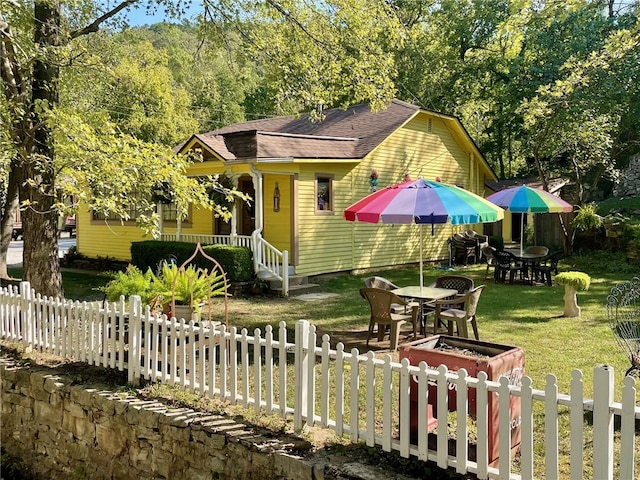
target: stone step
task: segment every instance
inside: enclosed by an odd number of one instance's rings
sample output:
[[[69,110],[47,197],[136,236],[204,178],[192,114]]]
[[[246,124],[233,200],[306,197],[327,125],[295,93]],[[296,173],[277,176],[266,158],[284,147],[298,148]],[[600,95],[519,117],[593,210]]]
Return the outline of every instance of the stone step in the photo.
[[[296,285],[290,285],[289,292],[289,297],[294,297],[300,295],[311,293],[316,293],[321,291],[320,285],[316,284],[306,283],[308,284]]]
[[[308,284],[308,276],[304,275],[293,275],[289,277],[289,284],[290,288],[297,285],[301,285]],[[282,281],[276,278],[271,279],[267,278],[263,280],[265,280],[268,284],[271,290],[282,290]]]

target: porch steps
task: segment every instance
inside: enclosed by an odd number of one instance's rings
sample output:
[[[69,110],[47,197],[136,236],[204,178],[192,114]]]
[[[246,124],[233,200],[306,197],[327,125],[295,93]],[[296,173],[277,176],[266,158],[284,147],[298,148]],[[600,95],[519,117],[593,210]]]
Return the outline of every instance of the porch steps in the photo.
[[[307,275],[291,275],[289,278],[289,296],[293,296],[316,292],[320,291],[320,285],[309,283]],[[274,278],[275,279],[264,279],[268,283],[270,292],[274,294],[280,294],[282,290],[282,281]]]

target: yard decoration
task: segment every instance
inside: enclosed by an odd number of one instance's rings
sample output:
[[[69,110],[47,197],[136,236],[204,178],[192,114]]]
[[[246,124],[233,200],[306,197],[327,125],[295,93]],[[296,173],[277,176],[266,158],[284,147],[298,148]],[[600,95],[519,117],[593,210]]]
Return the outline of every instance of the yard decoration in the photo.
[[[565,287],[564,302],[564,317],[580,317],[580,308],[577,304],[577,291],[587,291],[590,285],[590,277],[586,273],[573,271],[562,272],[555,276],[556,283]]]
[[[369,182],[371,187],[371,192],[373,192],[377,191],[378,182],[379,182],[378,178],[378,174],[376,169],[372,169]]]

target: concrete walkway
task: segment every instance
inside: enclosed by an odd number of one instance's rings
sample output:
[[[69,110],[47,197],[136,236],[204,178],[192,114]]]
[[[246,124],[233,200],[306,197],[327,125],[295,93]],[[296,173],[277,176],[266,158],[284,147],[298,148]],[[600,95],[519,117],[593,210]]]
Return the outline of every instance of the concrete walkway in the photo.
[[[22,239],[17,241],[11,241],[9,247],[7,255],[7,264],[9,268],[18,268],[22,266],[23,254],[23,243]],[[59,253],[59,258],[61,258],[65,255],[69,248],[76,245],[76,237],[63,237],[58,240]]]

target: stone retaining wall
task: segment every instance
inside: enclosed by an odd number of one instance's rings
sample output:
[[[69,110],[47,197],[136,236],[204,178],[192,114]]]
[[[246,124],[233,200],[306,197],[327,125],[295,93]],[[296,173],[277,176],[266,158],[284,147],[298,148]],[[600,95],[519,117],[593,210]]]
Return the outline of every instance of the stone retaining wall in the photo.
[[[56,479],[170,479],[174,480],[227,479],[321,479],[334,477],[324,473],[326,460],[305,458],[301,455],[309,454],[310,444],[296,436],[277,435],[243,424],[225,416],[209,415],[186,408],[170,408],[157,401],[143,401],[131,395],[74,384],[74,379],[52,373],[50,369],[21,366],[6,358],[0,360],[1,432],[2,447],[9,455],[20,459],[39,478]]]
[[[622,172],[618,183],[614,187],[613,195],[618,197],[627,198],[640,196],[640,155],[636,155],[631,159],[627,168]]]

